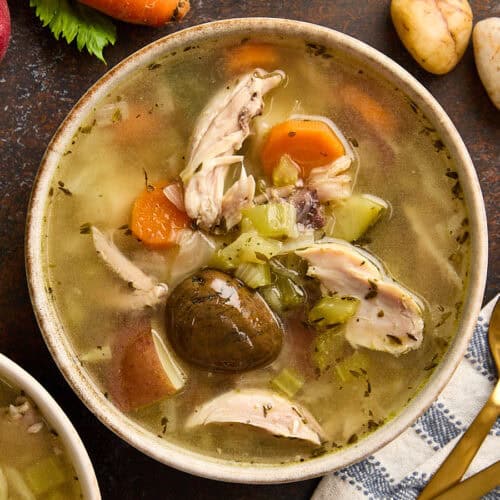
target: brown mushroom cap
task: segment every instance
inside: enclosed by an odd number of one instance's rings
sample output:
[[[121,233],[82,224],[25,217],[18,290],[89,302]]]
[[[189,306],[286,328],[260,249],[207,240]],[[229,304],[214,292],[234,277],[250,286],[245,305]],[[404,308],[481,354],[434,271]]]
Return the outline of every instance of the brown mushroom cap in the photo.
[[[239,372],[253,369],[271,362],[278,356],[282,344],[283,328],[266,303],[259,294],[251,290],[238,280],[222,272],[211,269],[204,269],[187,278],[174,289],[167,302],[166,309],[167,333],[171,344],[179,356],[189,362],[212,371]]]

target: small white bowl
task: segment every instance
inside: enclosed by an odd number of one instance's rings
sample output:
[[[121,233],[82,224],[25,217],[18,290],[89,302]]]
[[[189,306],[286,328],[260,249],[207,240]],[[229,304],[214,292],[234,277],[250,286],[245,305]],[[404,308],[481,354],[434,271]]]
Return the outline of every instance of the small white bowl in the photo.
[[[448,382],[463,356],[471,336],[481,306],[486,278],[487,258],[487,229],[485,211],[480,187],[474,167],[463,141],[450,119],[434,98],[421,84],[399,65],[373,48],[349,36],[324,27],[297,21],[269,18],[246,18],[213,22],[183,30],[156,41],[128,57],[101,78],[79,101],[59,128],[48,147],[34,185],[27,223],[26,261],[30,293],[37,319],[48,347],[62,373],[81,399],[104,424],[131,445],[160,462],[192,474],[223,481],[249,483],[279,483],[297,481],[319,476],[363,459],[394,439],[416,420],[432,403]],[[87,371],[80,364],[55,307],[46,289],[43,251],[43,220],[52,180],[62,155],[83,120],[98,101],[137,70],[148,66],[165,54],[201,43],[205,40],[230,36],[255,36],[268,34],[295,38],[341,51],[372,69],[408,96],[421,110],[432,123],[454,160],[460,179],[469,216],[471,248],[470,266],[462,313],[455,337],[445,356],[423,388],[396,417],[376,431],[355,444],[336,453],[332,453],[300,463],[277,465],[242,464],[237,462],[209,457],[158,438],[118,409],[106,399]]]
[[[39,382],[18,365],[0,353],[0,378],[17,388],[24,391],[27,396],[37,405],[43,417],[58,434],[63,444],[68,457],[74,468],[78,477],[82,491],[84,500],[100,500],[101,496],[93,467],[83,443],[71,422],[58,404]]]

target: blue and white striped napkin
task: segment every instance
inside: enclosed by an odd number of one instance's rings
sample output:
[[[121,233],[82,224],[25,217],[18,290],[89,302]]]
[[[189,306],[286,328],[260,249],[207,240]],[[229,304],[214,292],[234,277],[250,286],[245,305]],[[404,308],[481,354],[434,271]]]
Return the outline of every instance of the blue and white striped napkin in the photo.
[[[408,429],[395,440],[365,460],[335,472],[323,478],[312,497],[312,500],[376,500],[380,499],[403,500],[414,500],[438,467],[450,452],[487,400],[496,382],[496,371],[488,347],[487,333],[490,317],[497,297],[487,304],[482,310],[465,356],[446,388],[427,412],[423,415]],[[464,477],[476,473],[500,459],[500,418],[494,425]],[[482,498],[490,500],[500,499],[500,487]]]

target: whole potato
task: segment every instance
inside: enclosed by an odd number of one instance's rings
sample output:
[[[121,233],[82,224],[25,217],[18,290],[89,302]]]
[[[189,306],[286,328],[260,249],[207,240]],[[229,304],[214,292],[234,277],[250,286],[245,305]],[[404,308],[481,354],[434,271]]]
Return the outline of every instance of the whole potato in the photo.
[[[419,64],[428,71],[435,74],[444,74],[452,70],[461,58],[467,46],[472,30],[472,13],[468,0],[391,0],[391,16],[398,35],[407,49]]]
[[[474,55],[477,69],[482,82],[489,96],[496,107],[500,110],[500,17],[493,17],[481,21],[476,24],[474,28],[473,35]]]

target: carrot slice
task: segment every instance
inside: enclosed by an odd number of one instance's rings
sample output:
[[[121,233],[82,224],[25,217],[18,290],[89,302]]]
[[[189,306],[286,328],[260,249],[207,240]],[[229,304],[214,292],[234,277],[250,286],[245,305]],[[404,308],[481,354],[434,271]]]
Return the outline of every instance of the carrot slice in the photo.
[[[125,2],[121,0],[77,0],[84,4],[112,17],[127,22],[137,24],[142,24],[152,26],[160,26],[165,24],[171,20],[180,20],[186,15],[190,8],[189,0],[157,0],[153,2],[144,0],[129,0]]]
[[[325,122],[312,120],[289,120],[273,127],[268,136],[261,153],[261,159],[265,172],[270,175],[283,155],[288,154],[301,168],[303,177],[307,177],[311,169],[328,164],[345,153],[343,144],[331,128]]]
[[[353,85],[349,85],[341,89],[341,96],[346,104],[358,112],[367,123],[380,130],[386,132],[394,132],[397,126],[395,115],[386,110],[381,103],[378,102],[372,97],[359,88]]]
[[[225,67],[229,75],[239,74],[255,68],[261,68],[267,70],[275,70],[279,60],[279,55],[273,46],[267,44],[250,42],[230,49],[227,53],[227,57]]]
[[[176,239],[179,231],[188,227],[190,220],[186,213],[179,210],[163,193],[163,189],[168,183],[156,184],[147,189],[135,200],[132,211],[130,229],[135,236],[147,245],[153,248],[167,248],[176,244]]]

